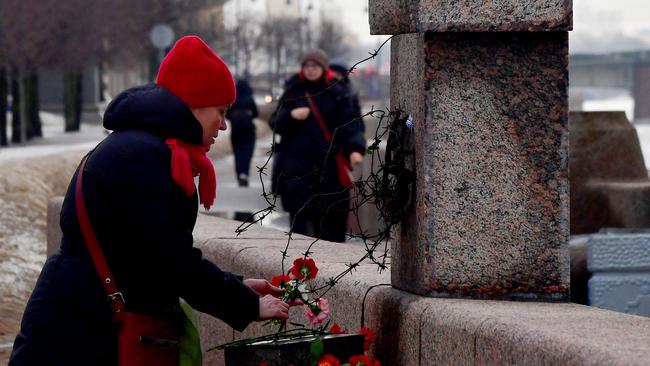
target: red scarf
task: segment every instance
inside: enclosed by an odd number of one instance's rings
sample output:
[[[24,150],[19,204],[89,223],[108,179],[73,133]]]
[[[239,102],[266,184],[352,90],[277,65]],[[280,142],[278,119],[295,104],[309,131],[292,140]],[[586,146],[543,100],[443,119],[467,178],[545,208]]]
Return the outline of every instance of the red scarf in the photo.
[[[200,202],[207,210],[211,207],[216,197],[216,176],[213,165],[206,155],[206,150],[201,146],[188,144],[174,138],[167,138],[165,141],[171,151],[172,155],[171,162],[172,176],[175,181],[187,196],[193,195],[196,189],[194,182],[194,177],[199,175],[199,196]]]

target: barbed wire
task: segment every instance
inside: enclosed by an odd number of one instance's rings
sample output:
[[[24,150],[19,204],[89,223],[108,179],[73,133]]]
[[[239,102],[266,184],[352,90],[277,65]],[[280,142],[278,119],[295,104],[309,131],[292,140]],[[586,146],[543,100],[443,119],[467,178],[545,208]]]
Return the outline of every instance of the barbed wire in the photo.
[[[361,240],[365,248],[365,254],[357,260],[346,264],[346,269],[337,275],[327,279],[323,285],[309,289],[319,298],[325,295],[343,278],[355,270],[363,262],[368,260],[377,265],[379,273],[388,268],[390,238],[395,226],[400,223],[407,209],[413,192],[412,185],[414,180],[412,144],[410,140],[412,127],[407,124],[410,116],[398,108],[392,109],[375,109],[373,105],[370,111],[335,128],[323,161],[323,170],[313,170],[302,176],[287,177],[279,171],[277,179],[303,179],[318,173],[322,181],[327,162],[337,149],[334,145],[337,133],[367,118],[377,118],[377,126],[371,143],[366,149],[366,157],[370,156],[371,170],[367,177],[362,176],[349,187],[334,192],[318,193],[311,196],[295,214],[290,226],[285,247],[281,252],[282,256],[281,269],[283,274],[288,273],[285,264],[293,237],[295,219],[311,204],[324,198],[336,198],[324,209],[326,213],[351,199],[351,203],[345,214],[354,213],[359,230],[357,234],[348,234],[348,238]],[[268,206],[255,212],[235,229],[236,235],[240,235],[253,225],[260,223],[277,210],[277,193],[268,191],[265,180],[270,162],[277,151],[276,135],[277,121],[277,113],[273,113],[270,123],[273,127],[272,144],[264,164],[256,167],[262,187],[262,196]],[[373,233],[363,227],[358,210],[365,205],[374,205],[377,209],[379,217],[379,229]],[[392,37],[386,40],[366,58],[354,64],[347,72],[347,77],[361,64],[375,58]],[[322,232],[318,232],[302,255],[310,258],[314,245],[319,242]],[[306,95],[293,98],[281,99],[277,108],[279,111],[288,102],[306,98]],[[338,80],[310,96],[315,97],[335,87],[342,80]],[[386,145],[385,154],[381,148],[382,144]],[[326,215],[322,215],[320,229]],[[381,254],[376,253],[381,246]]]

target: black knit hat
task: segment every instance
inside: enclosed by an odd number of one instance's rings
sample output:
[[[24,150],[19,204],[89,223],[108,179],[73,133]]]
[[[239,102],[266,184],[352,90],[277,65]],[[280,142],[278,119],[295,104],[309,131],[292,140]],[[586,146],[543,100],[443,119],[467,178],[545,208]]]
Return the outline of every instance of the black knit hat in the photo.
[[[304,54],[302,58],[301,65],[302,66],[308,61],[313,61],[320,65],[324,70],[328,70],[328,59],[327,55],[322,49],[315,48],[308,51]]]
[[[336,62],[334,62],[330,64],[329,67],[332,71],[340,73],[342,75],[347,76],[349,69],[349,67],[348,67],[342,63]]]

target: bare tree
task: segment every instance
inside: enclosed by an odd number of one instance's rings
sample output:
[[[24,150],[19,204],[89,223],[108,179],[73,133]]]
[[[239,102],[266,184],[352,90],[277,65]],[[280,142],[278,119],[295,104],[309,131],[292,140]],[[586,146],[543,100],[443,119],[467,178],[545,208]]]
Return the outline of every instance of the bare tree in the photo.
[[[2,66],[2,62],[0,60],[0,146],[8,146],[7,133],[7,121],[6,117],[7,109],[7,81],[6,69]]]
[[[261,32],[257,43],[266,53],[269,65],[268,70],[269,86],[272,90],[281,79],[282,71],[290,59],[297,59],[299,52],[299,35],[296,29],[300,29],[300,20],[296,18],[279,18],[265,21],[261,24]]]
[[[55,12],[56,0],[5,0],[0,3],[0,33],[2,37],[1,43],[4,55],[3,66],[10,71],[12,82],[12,93],[14,104],[12,116],[12,141],[21,142],[32,136],[41,136],[41,125],[38,113],[38,83],[37,72],[40,67],[48,61],[51,55],[52,34],[56,32],[57,21]]]
[[[4,146],[8,145],[7,134],[7,121],[6,117],[7,111],[7,99],[8,95],[7,78],[7,57],[6,52],[1,52],[0,55],[0,146]],[[0,50],[5,50],[6,35],[4,32],[4,20],[0,16]],[[1,12],[2,7],[0,7]]]
[[[340,57],[346,54],[351,49],[349,44],[351,36],[346,30],[341,23],[330,19],[322,18],[320,24],[318,31],[316,32],[317,36],[315,46],[323,50],[331,57]]]
[[[238,15],[237,19],[233,27],[224,29],[224,31],[220,33],[219,42],[222,50],[222,54],[228,64],[232,66],[237,77],[248,79],[250,78],[253,59],[261,53],[256,50],[261,44],[260,39],[262,31],[261,21],[251,12],[245,11]]]
[[[145,59],[154,51],[148,40],[148,33],[155,22],[169,18],[172,11],[172,0],[142,0],[138,1],[120,0],[109,1],[95,0],[68,0],[58,9],[62,14],[61,30],[58,38],[60,45],[53,63],[64,71],[64,110],[66,131],[75,131],[79,129],[81,121],[82,97],[82,77],[84,68],[90,65],[129,65],[136,60]]]
[[[222,0],[65,0],[1,0],[0,8],[0,80],[4,72],[11,77],[13,87],[12,92],[16,108],[13,118],[13,141],[20,142],[31,136],[41,135],[38,108],[38,81],[37,72],[45,68],[62,70],[64,74],[64,99],[65,131],[79,130],[81,112],[82,72],[87,66],[100,64],[101,68],[118,65],[127,65],[150,57],[155,51],[148,41],[148,34],[153,25],[159,22],[171,24],[179,34],[192,33],[199,34],[209,41],[218,33],[215,27],[220,26],[219,12]],[[6,101],[5,91],[0,81],[0,99]],[[1,118],[0,128],[7,131]],[[0,103],[0,112],[7,107]],[[205,20],[205,13],[213,14]]]

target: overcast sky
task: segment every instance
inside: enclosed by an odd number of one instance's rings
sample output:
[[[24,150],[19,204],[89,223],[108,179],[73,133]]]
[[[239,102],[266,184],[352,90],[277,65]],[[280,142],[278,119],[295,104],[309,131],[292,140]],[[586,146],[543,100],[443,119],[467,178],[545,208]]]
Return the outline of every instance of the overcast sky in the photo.
[[[570,33],[570,49],[572,53],[601,53],[615,51],[623,51],[643,49],[650,50],[650,1],[646,0],[573,0],[574,6],[574,31]]]
[[[588,52],[595,53],[641,49],[650,49],[650,0],[573,0],[574,12],[574,31],[570,33],[571,53],[581,53]],[[339,19],[348,30],[355,34],[360,43],[374,45],[378,39],[383,40],[384,36],[370,36],[367,11],[368,0],[303,0],[303,6],[310,3],[314,6],[311,14],[312,18],[317,19],[321,11],[326,15]],[[226,14],[238,1],[241,7],[251,7],[263,15],[266,10],[266,0],[230,0],[227,4]]]

